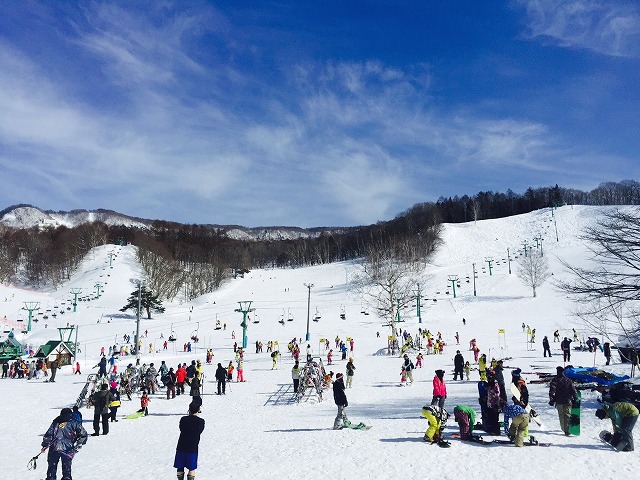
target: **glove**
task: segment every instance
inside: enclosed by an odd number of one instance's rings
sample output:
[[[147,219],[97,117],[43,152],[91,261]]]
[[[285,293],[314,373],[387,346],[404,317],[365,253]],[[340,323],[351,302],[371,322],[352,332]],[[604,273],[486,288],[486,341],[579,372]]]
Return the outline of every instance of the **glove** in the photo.
[[[535,417],[538,416],[537,412],[535,410],[531,409],[530,411],[530,415],[531,417]]]
[[[551,399],[548,403],[550,407],[551,405],[551,407],[555,406],[555,402],[552,400]]]

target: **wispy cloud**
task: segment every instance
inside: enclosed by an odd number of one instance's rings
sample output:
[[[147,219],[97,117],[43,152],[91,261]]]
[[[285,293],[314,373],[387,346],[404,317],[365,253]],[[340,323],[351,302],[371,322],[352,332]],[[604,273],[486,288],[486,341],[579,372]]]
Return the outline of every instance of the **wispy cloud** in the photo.
[[[524,7],[527,13],[526,22],[530,38],[543,37],[552,39],[564,47],[586,48],[605,55],[640,58],[640,6],[637,2],[605,0],[566,0],[559,2],[555,0],[516,0],[516,3]]]
[[[83,19],[74,23],[68,41],[91,67],[86,77],[56,75],[19,50],[0,42],[0,170],[17,174],[0,178],[0,189],[15,202],[28,202],[48,208],[110,208],[134,215],[202,223],[232,223],[248,225],[347,225],[370,223],[389,218],[416,202],[432,197],[431,192],[458,177],[515,170],[521,173],[570,171],[569,163],[579,157],[584,165],[598,165],[600,159],[594,154],[585,155],[543,123],[518,116],[498,117],[477,108],[437,104],[432,97],[433,68],[425,62],[394,66],[372,59],[345,61],[293,61],[264,73],[248,67],[254,60],[255,50],[237,46],[238,28],[207,5],[166,15],[153,11],[138,15],[103,3],[95,3],[83,10]],[[101,98],[93,98],[83,86],[99,77]],[[16,159],[28,159],[27,167],[17,167]],[[34,175],[21,180],[19,176],[26,168]],[[209,50],[203,49],[204,36]]]

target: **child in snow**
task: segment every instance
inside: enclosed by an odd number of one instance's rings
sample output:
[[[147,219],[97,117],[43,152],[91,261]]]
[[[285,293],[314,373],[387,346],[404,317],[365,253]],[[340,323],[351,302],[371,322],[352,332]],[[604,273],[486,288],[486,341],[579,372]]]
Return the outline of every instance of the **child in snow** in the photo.
[[[470,380],[470,373],[471,367],[469,361],[466,361],[464,367],[464,369],[467,382],[468,381]]]
[[[416,360],[416,367],[418,368],[422,368],[422,365],[423,355],[420,351],[417,355]]]
[[[140,400],[141,404],[141,408],[137,411],[140,413],[144,412],[144,416],[148,416],[148,407],[150,400],[147,394],[146,390],[144,390],[142,394],[142,396]]]

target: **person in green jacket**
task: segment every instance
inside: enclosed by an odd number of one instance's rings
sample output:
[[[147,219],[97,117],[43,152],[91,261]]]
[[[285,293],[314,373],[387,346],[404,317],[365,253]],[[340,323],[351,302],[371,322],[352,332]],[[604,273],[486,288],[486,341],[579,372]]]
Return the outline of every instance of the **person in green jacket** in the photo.
[[[638,419],[639,411],[637,407],[631,403],[627,402],[617,402],[615,403],[604,403],[602,408],[596,410],[596,416],[600,419],[610,418],[613,426],[614,432],[609,442],[616,450],[621,451],[630,452],[634,450],[634,445],[632,431]]]
[[[459,424],[460,432],[460,438],[463,440],[472,440],[472,435],[473,429],[475,425],[475,411],[470,406],[464,405],[457,405],[454,409],[454,415],[455,421]]]

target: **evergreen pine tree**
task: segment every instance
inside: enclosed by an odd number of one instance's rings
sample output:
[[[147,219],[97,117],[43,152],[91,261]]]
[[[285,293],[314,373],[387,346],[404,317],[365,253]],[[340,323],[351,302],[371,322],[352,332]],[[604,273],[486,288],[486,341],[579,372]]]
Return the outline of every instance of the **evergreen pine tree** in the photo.
[[[153,295],[153,292],[142,285],[140,292],[140,309],[146,311],[148,319],[151,319],[151,315],[152,311],[158,313],[164,313],[165,309],[157,295]],[[132,292],[130,296],[127,300],[128,303],[119,310],[122,312],[129,310],[137,311],[138,307],[138,289]]]

